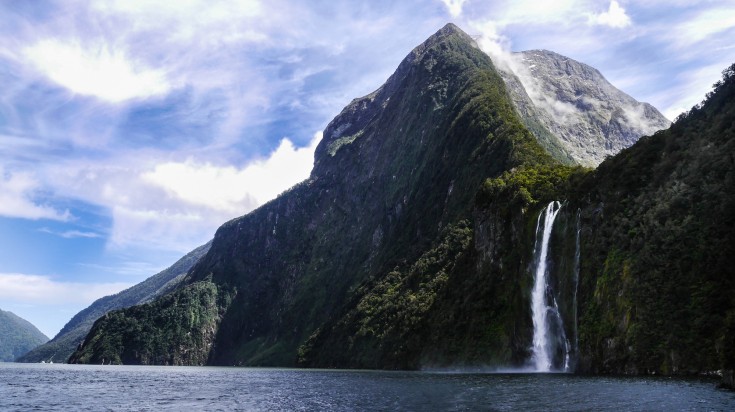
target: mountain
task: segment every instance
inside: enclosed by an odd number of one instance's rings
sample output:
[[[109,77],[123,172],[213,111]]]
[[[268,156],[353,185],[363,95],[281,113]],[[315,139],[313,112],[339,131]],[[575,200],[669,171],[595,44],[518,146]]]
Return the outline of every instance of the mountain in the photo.
[[[512,54],[511,58],[501,60],[501,72],[515,105],[526,125],[539,139],[551,153],[557,153],[558,157],[570,159],[585,166],[596,166],[608,156],[613,155],[635,143],[640,136],[652,134],[659,130],[668,128],[671,122],[650,104],[639,102],[610,84],[599,71],[587,65],[550,51],[542,50],[532,50]]]
[[[189,272],[176,290],[149,303],[109,313],[95,322],[83,345],[72,355],[69,362],[92,363],[251,365],[408,369],[472,367],[590,373],[667,374],[710,373],[721,370],[731,379],[735,358],[734,223],[735,65],[705,101],[669,128],[646,137],[592,169],[569,165],[569,159],[551,149],[562,142],[542,125],[530,131],[500,73],[469,36],[450,23],[411,52],[383,86],[370,95],[354,100],[327,126],[309,179],[249,214],[226,223],[216,232],[211,249]]]
[[[363,284],[382,279],[440,251],[447,241],[454,252],[465,250],[472,232],[473,198],[484,179],[524,165],[556,163],[523,126],[489,57],[462,31],[450,23],[410,53],[383,86],[369,95],[353,101],[329,124],[316,151],[314,168],[309,179],[249,214],[224,224],[216,233],[210,252],[188,273],[184,286],[160,300],[123,311],[111,312],[95,324],[83,347],[73,355],[71,361],[89,363],[109,362],[171,364],[266,365],[295,365],[299,347],[321,327],[356,300]],[[423,303],[417,302],[417,318],[446,280],[437,280]],[[416,367],[409,359],[395,357],[389,361],[397,367]],[[456,264],[456,253],[443,260],[446,272]],[[382,367],[376,362],[355,361],[354,366]]]
[[[0,362],[11,362],[35,347],[48,341],[48,338],[33,325],[29,322],[19,317],[11,312],[0,310]]]
[[[75,315],[53,339],[35,348],[17,359],[18,362],[36,362],[52,360],[57,363],[66,362],[69,357],[83,341],[95,321],[110,311],[146,303],[175,289],[188,271],[209,249],[211,241],[187,254],[168,268],[138,284],[116,294],[98,299],[85,309]]]

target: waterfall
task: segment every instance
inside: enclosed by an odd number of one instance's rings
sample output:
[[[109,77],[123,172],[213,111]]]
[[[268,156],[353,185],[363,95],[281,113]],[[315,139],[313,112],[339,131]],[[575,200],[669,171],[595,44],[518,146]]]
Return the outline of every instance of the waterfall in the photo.
[[[576,218],[576,234],[575,245],[574,268],[574,285],[573,306],[574,328],[574,343],[573,352],[578,355],[579,346],[578,323],[578,316],[577,295],[580,271],[580,245],[581,223],[581,209],[578,208]]]
[[[554,222],[561,207],[560,202],[554,201],[549,204],[539,216],[537,223],[534,249],[535,263],[535,275],[531,298],[533,329],[532,365],[537,372],[547,372],[560,369],[569,370],[570,346],[565,334],[563,322],[558,307],[557,302],[548,280],[548,258],[549,244]],[[563,365],[559,365],[558,356],[560,351],[563,351]]]

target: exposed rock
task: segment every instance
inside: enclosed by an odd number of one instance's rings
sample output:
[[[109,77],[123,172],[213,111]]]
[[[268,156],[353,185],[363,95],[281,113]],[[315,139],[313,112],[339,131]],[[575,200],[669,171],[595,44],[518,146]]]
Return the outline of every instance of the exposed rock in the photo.
[[[547,50],[530,50],[514,54],[511,60],[499,65],[516,107],[530,130],[534,132],[547,149],[562,160],[565,154],[584,166],[596,166],[606,158],[633,144],[641,137],[669,127],[670,123],[658,110],[649,104],[639,102],[610,84],[598,70],[569,58]],[[540,124],[560,140],[562,151],[541,127],[534,123]]]

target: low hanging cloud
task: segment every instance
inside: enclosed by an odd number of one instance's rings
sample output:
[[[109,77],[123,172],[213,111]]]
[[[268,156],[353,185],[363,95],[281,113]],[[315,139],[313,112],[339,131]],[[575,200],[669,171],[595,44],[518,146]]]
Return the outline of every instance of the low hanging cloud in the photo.
[[[589,23],[595,25],[602,25],[614,28],[623,28],[631,25],[632,22],[625,10],[616,0],[611,1],[607,11],[597,14],[591,14],[589,18]]]
[[[42,204],[34,199],[35,195],[40,189],[40,185],[36,179],[29,173],[25,172],[17,173],[6,173],[0,166],[0,216],[9,217],[31,219],[35,220],[40,219],[48,219],[60,221],[69,221],[72,217],[69,210],[60,211],[50,206]]]

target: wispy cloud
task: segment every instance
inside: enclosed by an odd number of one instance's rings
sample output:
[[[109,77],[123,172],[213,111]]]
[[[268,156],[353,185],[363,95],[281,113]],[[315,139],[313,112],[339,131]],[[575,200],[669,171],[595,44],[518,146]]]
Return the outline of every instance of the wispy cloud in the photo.
[[[72,303],[81,304],[89,304],[100,297],[116,293],[133,285],[129,283],[86,283],[58,281],[49,276],[34,275],[13,273],[0,273],[0,299],[6,302],[41,305],[68,304]]]
[[[735,31],[735,7],[727,8],[712,8],[704,10],[688,18],[674,29],[677,33],[678,42],[688,44],[696,43],[715,35],[722,34],[729,31]]]
[[[101,234],[94,232],[74,230],[60,231],[55,231],[49,228],[46,227],[39,229],[39,231],[45,233],[61,237],[66,239],[83,238],[88,238],[92,239],[97,238],[102,238]]]
[[[13,173],[4,171],[0,166],[0,216],[31,219],[48,219],[60,221],[66,221],[70,220],[72,216],[69,210],[59,210],[36,200],[37,194],[41,189],[41,185],[30,173],[24,172],[19,172]]]
[[[0,273],[0,301],[4,310],[9,310],[29,321],[49,337],[53,337],[70,318],[99,298],[117,293],[132,286],[135,283],[121,282],[84,282],[65,281],[57,277],[16,273]]]

